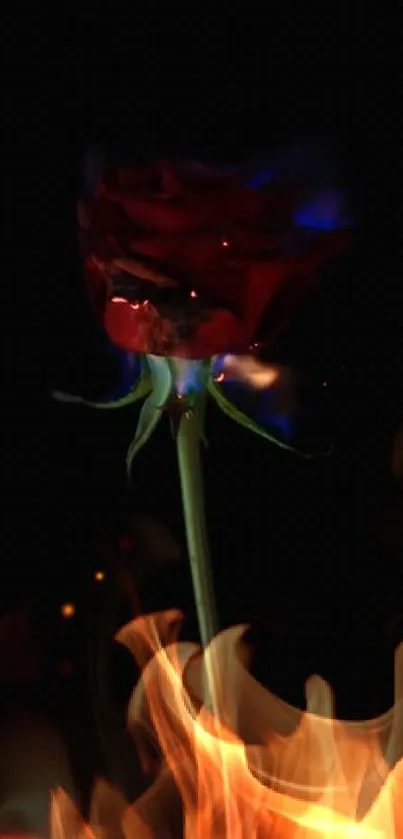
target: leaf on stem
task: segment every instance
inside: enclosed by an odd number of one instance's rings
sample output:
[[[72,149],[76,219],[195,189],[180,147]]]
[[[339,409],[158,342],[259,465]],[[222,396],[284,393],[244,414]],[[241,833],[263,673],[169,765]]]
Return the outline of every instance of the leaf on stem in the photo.
[[[130,481],[132,464],[135,457],[150,437],[161,417],[166,404],[170,397],[172,388],[172,376],[170,368],[166,361],[163,357],[147,356],[147,359],[150,366],[152,389],[150,394],[142,407],[139,417],[135,436],[128,450],[126,460],[126,466],[129,479]]]
[[[79,404],[87,407],[105,410],[121,408],[125,407],[146,397],[150,392],[152,387],[151,376],[144,363],[142,363],[142,371],[140,377],[133,388],[126,394],[117,399],[101,401],[91,401],[76,395],[70,394],[57,390],[52,392],[52,397],[57,401],[72,404]]]
[[[298,450],[282,441],[266,430],[237,408],[225,395],[219,386],[214,380],[210,378],[207,386],[210,394],[216,402],[219,408],[232,419],[240,425],[258,435],[266,439],[278,447],[301,457],[305,457]]]

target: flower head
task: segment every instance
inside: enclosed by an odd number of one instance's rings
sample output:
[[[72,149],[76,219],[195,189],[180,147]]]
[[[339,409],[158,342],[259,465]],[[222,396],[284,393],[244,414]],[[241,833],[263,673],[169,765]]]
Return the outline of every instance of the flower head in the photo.
[[[242,176],[197,164],[157,162],[151,165],[107,170],[101,175],[92,195],[82,199],[78,206],[78,217],[87,283],[93,303],[111,341],[128,352],[201,359],[225,352],[246,352],[264,320],[267,331],[264,340],[269,341],[288,323],[300,301],[314,288],[322,264],[347,244],[345,235],[335,231],[301,230],[295,217],[305,193],[300,187],[274,187],[270,194],[264,194],[251,187]],[[273,307],[275,322],[267,328],[268,314]]]

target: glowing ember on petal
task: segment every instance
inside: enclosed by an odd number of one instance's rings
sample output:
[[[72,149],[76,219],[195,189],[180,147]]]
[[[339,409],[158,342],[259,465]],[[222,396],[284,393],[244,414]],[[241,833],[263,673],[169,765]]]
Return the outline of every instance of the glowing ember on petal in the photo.
[[[191,290],[190,295],[193,298],[197,298],[197,296],[198,296],[196,291],[195,290]]]
[[[255,389],[264,389],[269,387],[275,383],[279,377],[279,368],[273,365],[264,364],[253,356],[229,355],[224,356],[223,364],[225,372],[236,379],[245,383]]]
[[[140,303],[139,302],[133,303],[129,303],[128,299],[121,297],[117,296],[110,299],[112,303],[128,304],[131,309],[137,310],[141,307],[147,307],[149,304],[149,300],[145,300]]]

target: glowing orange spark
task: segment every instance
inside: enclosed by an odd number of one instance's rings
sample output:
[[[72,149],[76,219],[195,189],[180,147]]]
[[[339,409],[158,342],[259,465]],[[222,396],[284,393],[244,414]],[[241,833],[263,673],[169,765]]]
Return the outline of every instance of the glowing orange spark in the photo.
[[[73,617],[76,611],[75,606],[73,603],[66,603],[61,606],[61,613],[63,617],[67,619]]]

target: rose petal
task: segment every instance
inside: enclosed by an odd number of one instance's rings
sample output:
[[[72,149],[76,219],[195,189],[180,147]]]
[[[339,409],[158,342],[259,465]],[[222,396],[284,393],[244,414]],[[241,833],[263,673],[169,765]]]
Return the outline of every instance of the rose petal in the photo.
[[[161,288],[175,288],[179,285],[176,281],[162,273],[151,268],[138,260],[130,258],[119,258],[112,261],[114,266],[132,275],[149,281]]]
[[[306,294],[313,289],[316,283],[319,270],[327,261],[345,248],[348,238],[342,234],[331,234],[323,240],[319,240],[313,244],[308,252],[298,257],[291,257],[287,260],[269,261],[251,264],[245,268],[247,274],[244,286],[245,293],[243,301],[244,323],[247,335],[251,338],[255,334],[264,313],[271,305],[282,288],[287,288],[288,296],[287,304],[283,309],[283,320],[287,318],[287,311],[294,313],[296,307]]]
[[[302,298],[315,285],[321,264],[348,244],[349,238],[332,235],[320,238],[302,232],[293,222],[296,209],[304,198],[304,191],[299,185],[285,190],[273,183],[265,195],[244,185],[239,177],[200,164],[157,162],[149,166],[115,169],[105,172],[95,198],[79,202],[78,213],[83,251],[87,258],[86,273],[92,299],[99,318],[103,312],[110,339],[127,351],[165,353],[169,351],[188,357],[204,358],[209,352],[245,350],[263,323],[269,324],[269,339],[287,323]],[[123,288],[125,274],[139,279],[139,301],[136,282],[131,281],[131,302],[126,303],[124,292],[116,294],[125,301],[119,305],[108,302],[115,272],[122,272]],[[140,281],[150,282],[156,287],[145,305]],[[179,296],[160,296],[157,288],[176,289]],[[189,302],[189,323],[186,313]]]
[[[219,231],[190,231],[186,233],[181,232],[173,235],[138,236],[134,238],[130,244],[130,250],[134,253],[156,258],[167,264],[171,263],[181,270],[186,270],[206,264],[214,258],[230,260],[234,257],[255,257],[261,253],[265,255],[274,254],[286,247],[291,233],[272,234],[235,227],[224,234]]]
[[[230,351],[239,352],[245,349],[247,342],[242,326],[242,322],[231,312],[225,309],[216,309],[207,323],[203,323],[199,326],[192,339],[177,348],[176,354],[181,357],[196,359],[210,358]]]
[[[117,170],[113,180],[110,179],[103,183],[103,191],[107,193],[109,188],[116,189],[120,192],[130,194],[134,192],[140,195],[151,196],[155,199],[171,199],[177,196],[180,196],[182,192],[181,181],[178,177],[173,166],[163,161],[160,161],[153,164],[135,168],[121,168]]]
[[[207,358],[230,350],[237,351],[245,346],[242,324],[236,316],[224,309],[213,310],[208,322],[196,324],[193,333],[185,342],[180,340],[173,322],[160,316],[157,310],[148,303],[135,305],[124,302],[115,302],[109,301],[106,308],[105,319],[105,327],[110,339],[124,350],[133,353],[171,354],[176,356],[196,359]]]
[[[200,190],[183,187],[179,201],[163,198],[154,190],[148,193],[134,190],[104,189],[102,197],[104,201],[115,203],[121,206],[133,224],[154,233],[168,233],[183,232],[191,230],[219,228],[224,224],[245,223],[256,219],[261,211],[263,204],[263,200],[259,193],[230,184],[220,182],[214,186]]]

